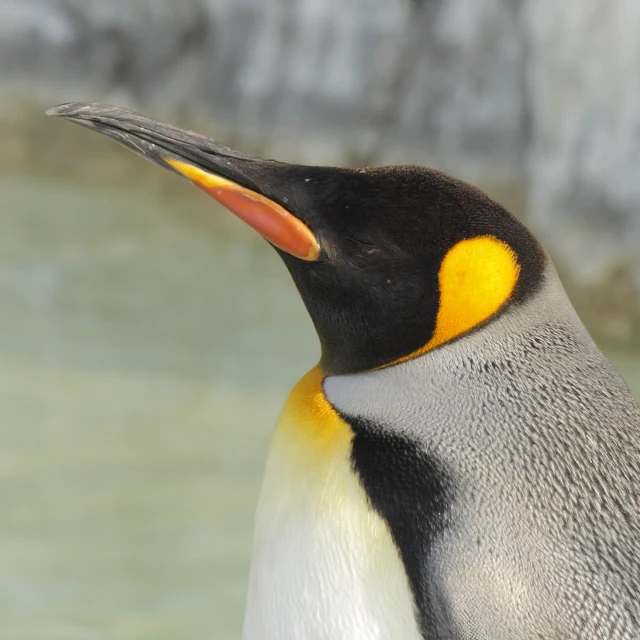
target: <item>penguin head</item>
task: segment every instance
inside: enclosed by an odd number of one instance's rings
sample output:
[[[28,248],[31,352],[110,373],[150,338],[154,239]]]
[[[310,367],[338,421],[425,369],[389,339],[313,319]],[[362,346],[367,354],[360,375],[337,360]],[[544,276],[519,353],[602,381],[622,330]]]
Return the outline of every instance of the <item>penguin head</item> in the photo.
[[[290,272],[315,325],[322,348],[321,366],[327,374],[353,373],[387,366],[416,356],[473,331],[535,291],[541,281],[546,257],[533,235],[508,212],[477,189],[437,171],[414,166],[355,169],[295,165],[257,158],[224,146],[198,134],[162,124],[118,107],[73,103],[50,109],[48,114],[60,116],[104,134],[146,158],[189,179],[255,228],[276,248]]]

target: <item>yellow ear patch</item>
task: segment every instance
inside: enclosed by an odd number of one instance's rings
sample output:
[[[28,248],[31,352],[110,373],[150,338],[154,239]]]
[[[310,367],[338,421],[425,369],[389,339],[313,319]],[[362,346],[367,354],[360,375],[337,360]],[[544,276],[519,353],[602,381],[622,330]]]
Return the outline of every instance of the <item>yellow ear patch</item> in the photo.
[[[516,255],[508,245],[492,236],[483,236],[460,241],[454,245],[444,257],[439,272],[440,301],[434,334],[427,344],[407,356],[396,360],[393,364],[411,359],[447,342],[479,325],[495,314],[510,297],[516,285],[520,270]]]

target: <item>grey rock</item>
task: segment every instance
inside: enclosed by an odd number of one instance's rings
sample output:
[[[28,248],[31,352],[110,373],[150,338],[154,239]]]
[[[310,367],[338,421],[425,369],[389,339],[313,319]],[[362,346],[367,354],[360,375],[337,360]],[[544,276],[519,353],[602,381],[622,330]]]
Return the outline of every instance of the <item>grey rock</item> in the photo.
[[[42,85],[46,88],[72,87],[86,94],[97,91],[125,91],[135,100],[145,101],[155,95],[178,70],[189,51],[201,41],[206,29],[201,4],[196,0],[182,0],[178,2],[154,0],[4,0],[0,5],[0,77],[3,82]]]
[[[640,37],[640,4],[625,0],[566,0],[560,4],[553,0],[530,1],[527,13],[531,44],[529,72],[531,121],[533,125],[531,156],[530,208],[532,221],[553,253],[570,267],[574,279],[587,283],[602,279],[603,275],[627,268],[636,287],[640,287]]]
[[[521,169],[526,132],[524,97],[524,43],[518,32],[518,2],[491,0],[480,4],[472,0],[431,1],[367,0],[327,0],[323,2],[216,2],[209,0],[212,37],[205,55],[210,64],[200,84],[205,102],[234,123],[238,130],[265,136],[265,131],[305,133],[332,137],[341,141],[343,160],[350,153],[370,161],[383,162],[409,147],[416,160],[436,162],[440,165],[458,169],[462,158],[469,168],[465,173]]]
[[[491,172],[516,176],[524,169],[523,155],[527,142],[527,127],[524,82],[525,59],[526,49],[519,22],[519,2],[511,0],[488,0],[480,3],[473,0],[450,0],[445,2],[425,1],[418,3],[408,17],[399,63],[388,92],[388,127],[385,144],[426,150],[434,165],[461,173],[472,179],[481,179]]]

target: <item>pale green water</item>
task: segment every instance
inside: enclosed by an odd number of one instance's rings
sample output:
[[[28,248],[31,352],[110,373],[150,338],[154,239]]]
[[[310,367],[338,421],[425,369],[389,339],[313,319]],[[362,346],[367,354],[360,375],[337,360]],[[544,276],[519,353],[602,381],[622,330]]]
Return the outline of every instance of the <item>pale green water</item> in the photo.
[[[177,198],[143,190],[119,190],[4,177],[0,179],[0,597],[0,640],[139,640],[239,638],[254,508],[270,430],[290,386],[317,360],[317,345],[309,320],[282,264],[266,245],[208,201],[205,215],[180,212]],[[640,368],[636,356],[621,352],[611,355],[636,392],[640,392]],[[181,208],[205,207],[204,196],[180,187]]]
[[[270,430],[289,388],[317,359],[317,345],[309,320],[280,260],[265,243],[234,223],[209,226],[196,217],[180,215],[154,195],[6,178],[0,180],[0,591],[0,638],[10,640],[239,638],[254,508]],[[226,213],[207,202],[207,211],[213,219]]]

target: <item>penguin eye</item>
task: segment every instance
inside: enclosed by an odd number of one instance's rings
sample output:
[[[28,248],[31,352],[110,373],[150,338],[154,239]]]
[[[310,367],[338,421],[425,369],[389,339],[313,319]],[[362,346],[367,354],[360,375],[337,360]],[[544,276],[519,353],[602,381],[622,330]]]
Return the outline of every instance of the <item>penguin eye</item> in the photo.
[[[366,241],[360,240],[351,236],[346,236],[346,239],[358,246],[357,247],[358,251],[366,255],[374,255],[381,252],[381,247],[372,243]]]
[[[375,245],[369,242],[362,240],[356,238],[352,236],[346,236],[346,239],[354,243],[367,247],[377,248],[377,245]]]

